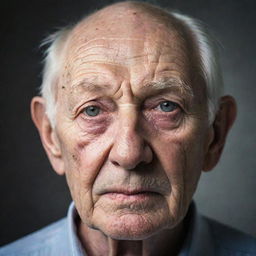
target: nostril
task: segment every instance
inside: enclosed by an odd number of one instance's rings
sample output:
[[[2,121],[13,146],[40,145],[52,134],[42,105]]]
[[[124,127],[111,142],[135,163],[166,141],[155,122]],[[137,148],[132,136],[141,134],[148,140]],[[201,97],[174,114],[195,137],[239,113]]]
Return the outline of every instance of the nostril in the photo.
[[[115,166],[120,166],[117,161],[112,161],[112,164]]]

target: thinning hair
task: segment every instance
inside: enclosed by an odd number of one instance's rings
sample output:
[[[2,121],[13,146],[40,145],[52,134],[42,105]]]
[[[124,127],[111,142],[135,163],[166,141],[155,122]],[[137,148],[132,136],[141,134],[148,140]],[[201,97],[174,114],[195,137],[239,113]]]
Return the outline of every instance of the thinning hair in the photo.
[[[136,4],[141,5],[150,6],[161,11],[181,23],[190,34],[194,42],[195,49],[197,50],[199,72],[205,83],[208,109],[208,117],[209,123],[213,122],[216,113],[219,107],[219,99],[223,92],[223,85],[222,74],[219,61],[218,52],[218,45],[215,39],[213,38],[204,24],[198,20],[189,16],[176,11],[167,11],[156,6],[140,2],[129,2],[136,7]],[[60,29],[46,38],[42,44],[48,46],[45,52],[44,65],[42,77],[42,83],[40,89],[41,96],[45,99],[46,105],[46,113],[53,127],[55,126],[56,105],[57,82],[63,59],[62,60],[63,54],[61,54],[62,48],[71,32],[76,25],[80,23],[80,21],[75,24],[70,25]],[[86,19],[89,16],[85,16],[82,20]]]

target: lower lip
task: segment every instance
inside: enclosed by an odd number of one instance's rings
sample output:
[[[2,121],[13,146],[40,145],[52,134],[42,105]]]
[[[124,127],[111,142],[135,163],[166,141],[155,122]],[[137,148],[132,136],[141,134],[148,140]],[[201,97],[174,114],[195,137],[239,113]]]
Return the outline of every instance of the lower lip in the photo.
[[[159,194],[152,192],[146,192],[131,194],[126,194],[122,193],[112,192],[113,193],[109,193],[105,194],[109,199],[119,201],[119,200],[122,201],[130,200],[133,201],[142,201],[150,199],[153,197],[157,196]]]

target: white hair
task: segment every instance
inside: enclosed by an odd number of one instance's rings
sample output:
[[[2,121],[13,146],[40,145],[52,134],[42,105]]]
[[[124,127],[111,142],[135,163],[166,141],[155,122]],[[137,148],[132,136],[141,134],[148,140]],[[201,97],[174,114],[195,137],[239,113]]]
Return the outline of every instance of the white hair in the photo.
[[[223,87],[222,74],[218,57],[218,46],[216,41],[211,36],[204,25],[198,20],[175,11],[169,11],[168,13],[179,21],[187,28],[194,39],[195,46],[198,52],[199,58],[199,68],[206,85],[207,100],[208,108],[208,118],[210,125],[214,120],[214,118],[219,106],[219,99],[223,92]],[[44,66],[42,78],[42,84],[40,90],[40,92],[46,103],[46,113],[53,127],[55,126],[56,105],[56,86],[62,63],[62,57],[61,50],[74,26],[70,26],[61,29],[49,36],[43,43],[43,45],[48,45],[48,48],[45,52]]]
[[[42,83],[40,89],[40,95],[44,98],[45,102],[46,113],[51,123],[52,127],[56,126],[55,125],[56,105],[56,86],[62,63],[62,59],[63,55],[61,54],[63,46],[72,28],[73,27],[69,26],[60,29],[46,38],[40,46],[49,45],[45,52],[44,65],[42,77]]]
[[[200,70],[206,85],[207,100],[208,108],[208,119],[210,124],[214,121],[215,115],[219,107],[219,99],[223,93],[223,82],[222,73],[219,60],[218,51],[218,46],[217,42],[211,35],[207,30],[206,26],[202,24],[199,20],[177,12],[170,12],[170,14],[183,23],[187,27],[194,38],[196,47],[198,51],[199,59],[200,63],[199,64]]]

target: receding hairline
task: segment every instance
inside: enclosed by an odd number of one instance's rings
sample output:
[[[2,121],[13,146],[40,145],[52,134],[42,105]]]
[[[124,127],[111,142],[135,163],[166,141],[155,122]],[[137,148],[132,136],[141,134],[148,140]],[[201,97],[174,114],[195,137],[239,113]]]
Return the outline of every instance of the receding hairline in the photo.
[[[157,6],[152,5],[147,3],[131,1],[125,2],[120,2],[110,5],[91,14],[87,16],[82,19],[75,25],[71,28],[66,36],[65,41],[61,46],[61,54],[64,59],[67,57],[67,52],[74,42],[73,41],[74,32],[80,27],[78,26],[88,25],[88,29],[95,22],[100,19],[102,20],[107,12],[107,15],[103,22],[109,22],[108,18],[114,16],[115,11],[124,11],[128,9],[133,13],[137,14],[139,10],[140,12],[141,19],[147,19],[151,23],[159,24],[160,23],[166,26],[163,28],[164,30],[172,33],[177,33],[180,35],[174,40],[185,42],[185,49],[193,48],[191,50],[186,51],[189,63],[191,60],[190,66],[196,66],[199,59],[197,48],[190,32],[186,25],[184,24],[170,13],[164,10]],[[82,31],[81,35],[86,37],[86,31],[82,27]],[[86,40],[90,41],[98,39],[96,36]],[[155,20],[151,21],[153,17]]]
[[[125,13],[126,15],[136,15],[141,19],[145,21],[145,18],[149,23],[160,24],[164,25],[163,29],[171,34],[175,34],[175,41],[185,43],[186,54],[188,57],[187,61],[191,62],[189,66],[196,66],[199,59],[197,48],[195,42],[189,29],[185,24],[169,12],[165,11],[160,7],[149,4],[150,3],[131,1],[127,1],[125,2],[121,2],[115,3],[99,10],[100,11],[95,12],[81,20],[74,29],[81,24],[92,24],[100,19],[107,23],[110,17],[111,18],[116,15],[120,15],[120,13]],[[187,83],[180,83],[180,84],[184,85]],[[191,74],[188,75],[193,79]],[[127,14],[127,11],[131,13]],[[191,48],[193,50],[187,50]]]
[[[69,28],[69,32],[63,45],[64,47],[69,40],[73,37],[75,32],[83,25],[88,26],[88,28],[98,21],[102,20],[104,25],[108,22],[110,18],[123,11],[124,15],[123,17],[128,16],[127,11],[130,11],[130,13],[138,15],[141,20],[148,18],[148,20],[152,25],[152,23],[165,25],[165,29],[173,33],[178,33],[179,37],[185,39],[186,43],[195,45],[190,29],[182,21],[175,17],[172,13],[165,10],[160,7],[147,3],[143,2],[131,1],[127,1],[123,2],[118,2],[107,6],[99,10],[95,11],[81,19],[78,23]],[[86,33],[86,30],[83,32]]]
[[[158,20],[165,21],[167,25],[170,21],[174,21],[174,22],[178,21],[171,13],[158,6],[150,4],[150,3],[134,1],[126,1],[122,2],[119,2],[109,5],[91,13],[80,20],[77,24],[88,21],[92,20],[95,18],[100,17],[104,14],[108,14],[108,12],[112,15],[114,14],[113,11],[118,12],[118,10],[121,15],[122,10],[123,12],[124,10],[127,15],[127,11],[131,11],[133,15],[137,14],[144,14],[149,16],[147,17],[156,17]],[[142,11],[140,12],[138,13],[138,11]]]

